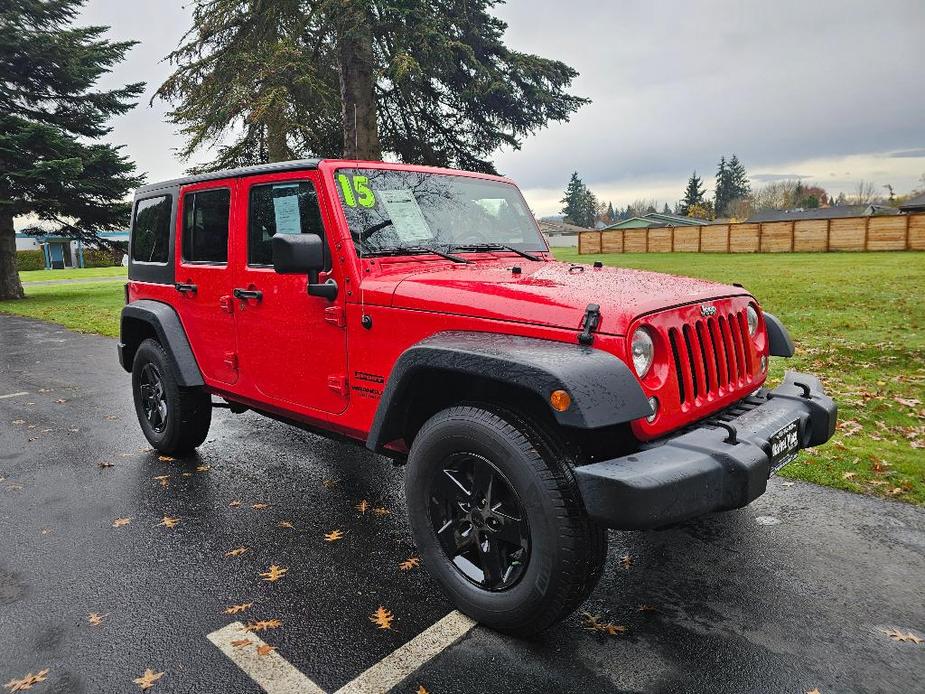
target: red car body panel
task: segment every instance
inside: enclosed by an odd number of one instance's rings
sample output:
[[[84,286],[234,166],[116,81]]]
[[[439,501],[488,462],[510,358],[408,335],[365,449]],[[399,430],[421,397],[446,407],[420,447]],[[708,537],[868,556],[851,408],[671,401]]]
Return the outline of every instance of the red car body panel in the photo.
[[[473,262],[465,266],[431,255],[361,258],[356,252],[335,187],[334,172],[339,168],[388,168],[473,177],[511,183],[508,179],[476,173],[377,162],[322,161],[316,170],[299,170],[196,183],[182,187],[174,231],[176,248],[181,248],[183,196],[198,190],[229,188],[232,195],[227,266],[185,263],[176,252],[176,281],[198,285],[196,293],[180,293],[171,285],[130,281],[128,300],[154,299],[176,308],[209,391],[234,401],[365,441],[384,386],[398,357],[410,346],[438,332],[455,330],[513,334],[575,344],[588,304],[599,304],[602,319],[592,345],[627,361],[629,337],[638,325],[649,325],[656,342],[656,361],[641,382],[645,394],[657,397],[661,405],[654,421],[636,420],[630,426],[641,441],[656,438],[725,407],[759,387],[766,377],[759,360],[769,352],[762,319],[757,339],[732,342],[722,354],[740,354],[742,369],[723,383],[717,368],[717,353],[707,337],[685,354],[691,366],[681,369],[672,357],[669,333],[689,324],[696,333],[703,303],[717,308],[719,316],[740,315],[755,299],[740,287],[629,269],[601,268],[557,262],[544,250],[539,263],[507,251],[460,254]],[[316,187],[332,261],[330,272],[320,274],[320,283],[332,277],[341,289],[334,301],[306,294],[306,276],[277,274],[271,267],[248,267],[246,255],[249,190],[252,186],[275,181],[311,181]],[[264,292],[260,301],[233,298],[235,288]],[[371,330],[360,325],[364,315],[373,321]]]

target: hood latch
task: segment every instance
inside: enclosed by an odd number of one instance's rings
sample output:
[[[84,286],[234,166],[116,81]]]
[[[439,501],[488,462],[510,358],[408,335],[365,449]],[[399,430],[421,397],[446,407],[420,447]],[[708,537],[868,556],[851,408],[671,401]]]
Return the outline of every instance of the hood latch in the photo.
[[[598,328],[601,319],[600,306],[597,304],[588,304],[582,322],[583,329],[578,336],[578,343],[582,345],[589,346],[593,344],[594,337],[592,333]]]

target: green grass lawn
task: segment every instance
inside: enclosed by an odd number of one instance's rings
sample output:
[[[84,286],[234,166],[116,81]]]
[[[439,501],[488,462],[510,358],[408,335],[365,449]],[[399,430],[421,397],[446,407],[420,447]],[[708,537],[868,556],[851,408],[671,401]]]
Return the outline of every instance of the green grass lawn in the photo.
[[[740,282],[785,323],[798,346],[794,359],[772,359],[770,382],[777,383],[786,367],[818,374],[840,407],[838,433],[826,446],[806,452],[782,471],[783,475],[859,492],[925,505],[925,301],[925,253],[890,253],[741,255],[671,254],[578,256],[575,250],[557,248],[556,255],[562,260],[589,263],[599,259],[608,264],[705,278],[729,283]],[[118,336],[118,315],[123,302],[122,285],[113,282],[26,287],[27,299],[16,302],[0,302],[0,311],[55,321],[75,330]]]
[[[25,286],[26,299],[14,301],[0,301],[0,312],[9,313],[51,321],[80,332],[97,333],[118,338],[120,312],[124,302],[124,292],[122,283],[109,282],[54,285]]]
[[[789,254],[734,255],[714,254],[578,255],[575,249],[556,249],[556,256],[562,260],[587,263],[599,260],[607,264],[743,284],[762,304],[784,322],[798,347],[794,359],[773,358],[769,382],[778,383],[786,367],[817,374],[839,406],[839,426],[835,438],[823,447],[806,451],[780,474],[852,491],[925,504],[925,281],[925,253]]]
[[[23,282],[85,278],[110,277],[125,277],[127,272],[126,268],[119,266],[112,267],[84,268],[75,268],[55,270],[43,270],[23,271],[19,273],[20,279]]]

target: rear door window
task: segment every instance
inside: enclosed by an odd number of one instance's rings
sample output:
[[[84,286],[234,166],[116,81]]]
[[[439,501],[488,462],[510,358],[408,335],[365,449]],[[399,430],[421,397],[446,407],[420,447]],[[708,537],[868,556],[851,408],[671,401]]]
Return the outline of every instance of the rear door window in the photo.
[[[169,253],[170,223],[172,200],[170,195],[141,199],[136,203],[135,212],[132,228],[132,260],[139,262],[167,264]]]
[[[227,264],[230,197],[230,189],[220,189],[199,191],[186,194],[183,201],[182,259],[187,262],[219,264]]]

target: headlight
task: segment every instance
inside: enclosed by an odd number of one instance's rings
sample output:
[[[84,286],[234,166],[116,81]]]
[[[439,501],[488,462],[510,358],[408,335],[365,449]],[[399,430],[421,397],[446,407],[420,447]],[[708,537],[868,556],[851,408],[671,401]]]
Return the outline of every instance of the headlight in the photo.
[[[750,336],[754,336],[757,331],[759,320],[757,311],[750,303],[746,310],[747,323]]]
[[[646,375],[652,364],[654,355],[654,344],[648,330],[644,328],[638,328],[633,334],[631,346],[633,363],[634,368],[639,378],[641,378]]]

